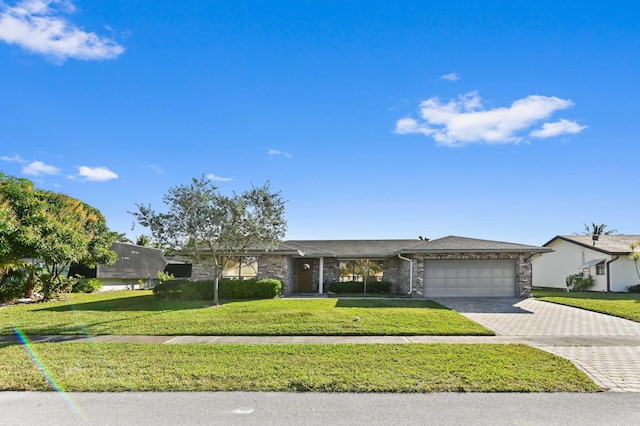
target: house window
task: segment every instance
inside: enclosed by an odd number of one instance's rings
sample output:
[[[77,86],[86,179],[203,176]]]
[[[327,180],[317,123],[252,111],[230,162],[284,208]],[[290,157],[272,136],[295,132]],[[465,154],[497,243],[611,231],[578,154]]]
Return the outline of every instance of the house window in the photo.
[[[346,260],[340,261],[340,271],[339,282],[348,282],[352,281],[359,282],[364,282],[364,277],[368,276],[368,281],[383,281],[383,262],[378,260],[359,259],[357,260]]]
[[[254,256],[248,256],[244,257],[235,257],[229,258],[223,271],[222,276],[223,279],[235,279],[244,280],[257,278],[258,274],[258,258]]]
[[[605,275],[605,263],[604,261],[597,264],[596,265],[596,275]]]

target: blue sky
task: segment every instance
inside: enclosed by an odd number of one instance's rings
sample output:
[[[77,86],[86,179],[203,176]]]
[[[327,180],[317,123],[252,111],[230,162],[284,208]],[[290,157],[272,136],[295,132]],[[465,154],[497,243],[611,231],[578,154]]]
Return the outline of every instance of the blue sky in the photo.
[[[604,223],[624,234],[640,234],[637,191],[640,67],[640,8],[632,1],[455,1],[172,1],[0,0],[0,172],[31,179],[38,187],[65,193],[101,210],[112,229],[134,237],[145,232],[128,213],[140,202],[162,210],[162,197],[169,188],[207,174],[225,194],[269,182],[287,201],[288,239],[371,239],[463,236],[541,245],[556,235],[582,232],[584,222]]]

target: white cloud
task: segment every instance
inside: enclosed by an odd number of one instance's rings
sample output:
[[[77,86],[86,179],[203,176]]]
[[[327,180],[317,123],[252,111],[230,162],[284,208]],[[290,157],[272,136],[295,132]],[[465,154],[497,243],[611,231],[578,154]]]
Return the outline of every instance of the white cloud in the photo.
[[[24,163],[27,161],[23,159],[18,155],[14,155],[13,157],[3,156],[0,157],[1,160],[9,162],[15,162]]]
[[[460,78],[457,73],[453,72],[455,73],[451,73],[443,75],[439,78],[446,80],[451,81],[456,81],[460,79]]]
[[[144,166],[146,168],[160,174],[165,172],[158,166],[153,164],[148,164]]]
[[[64,14],[74,12],[75,8],[70,0],[22,0],[12,7],[0,0],[0,40],[10,44],[15,44],[26,50],[52,57],[61,62],[69,58],[84,60],[98,60],[115,58],[124,52],[124,48],[114,41],[108,38],[99,36],[94,33],[84,31],[64,17]]]
[[[34,176],[47,175],[51,175],[58,174],[61,170],[51,165],[48,165],[40,161],[34,161],[29,164],[23,167],[22,172],[25,174]]]
[[[420,103],[421,121],[410,118],[399,119],[396,125],[395,134],[421,134],[431,137],[439,144],[449,146],[459,146],[470,143],[485,143],[492,144],[520,142],[530,128],[551,116],[554,112],[574,106],[572,101],[554,97],[533,95],[514,101],[510,107],[500,107],[492,109],[484,109],[480,97],[476,91],[457,97],[459,98],[442,104],[438,98],[430,98]],[[546,131],[544,125],[552,123],[544,123],[542,130],[537,131],[546,137],[555,136],[565,133],[577,133],[583,129],[568,126],[552,125],[550,130]]]
[[[226,182],[234,180],[232,178],[228,178],[220,177],[216,175],[211,173],[206,175],[207,178],[213,181],[221,181]]]
[[[267,153],[271,156],[284,156],[288,158],[292,158],[292,155],[286,152],[280,151],[281,150],[270,149]]]
[[[549,123],[544,123],[540,129],[532,131],[530,135],[537,138],[546,138],[553,137],[564,134],[576,134],[587,128],[587,126],[582,126],[575,122],[564,119],[562,119],[557,122]]]
[[[106,181],[119,178],[117,174],[105,167],[95,167],[95,168],[84,166],[80,166],[82,167],[78,167],[79,172],[78,175],[84,178],[89,181]]]

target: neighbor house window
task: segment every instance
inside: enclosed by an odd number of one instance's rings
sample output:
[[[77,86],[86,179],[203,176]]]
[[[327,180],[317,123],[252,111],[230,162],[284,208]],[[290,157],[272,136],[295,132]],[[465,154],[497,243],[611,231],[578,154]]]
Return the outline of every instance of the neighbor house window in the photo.
[[[243,280],[257,278],[258,274],[258,258],[254,256],[247,256],[243,257],[235,257],[229,258],[225,268],[222,274],[222,279],[238,279]]]
[[[369,277],[367,281],[383,281],[383,262],[377,260],[359,259],[357,260],[346,260],[340,261],[340,273],[339,282],[346,282],[354,281],[358,282],[364,282],[365,274]]]
[[[597,264],[596,265],[596,275],[605,275],[605,263],[604,261]]]

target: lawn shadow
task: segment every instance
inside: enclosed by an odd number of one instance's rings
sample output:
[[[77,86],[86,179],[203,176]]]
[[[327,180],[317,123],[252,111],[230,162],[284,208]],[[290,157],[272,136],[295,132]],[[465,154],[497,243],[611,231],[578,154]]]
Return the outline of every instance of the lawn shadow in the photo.
[[[449,310],[446,307],[433,301],[427,300],[395,299],[362,299],[342,298],[338,298],[335,305],[336,308],[400,308],[431,309],[444,309]]]
[[[434,301],[460,313],[498,313],[521,314],[532,314],[534,313],[515,305],[526,299],[511,297],[497,297],[493,298],[483,297],[448,297],[446,298],[435,298]]]
[[[212,302],[201,300],[193,301],[171,300],[159,300],[153,295],[146,295],[142,296],[132,297],[77,303],[69,301],[65,305],[50,307],[45,307],[38,309],[34,309],[34,311],[54,312],[81,311],[112,312],[117,311],[132,311],[147,312],[187,310],[200,309],[210,306]]]

